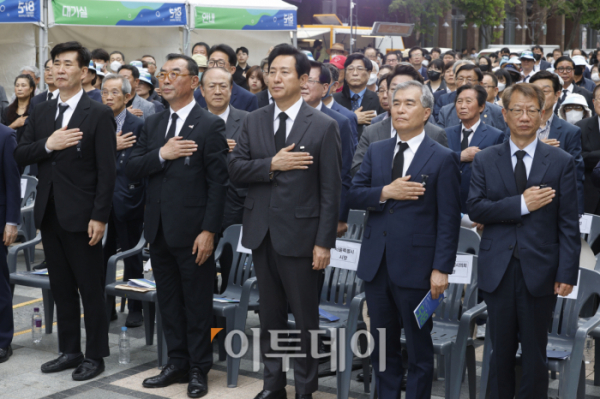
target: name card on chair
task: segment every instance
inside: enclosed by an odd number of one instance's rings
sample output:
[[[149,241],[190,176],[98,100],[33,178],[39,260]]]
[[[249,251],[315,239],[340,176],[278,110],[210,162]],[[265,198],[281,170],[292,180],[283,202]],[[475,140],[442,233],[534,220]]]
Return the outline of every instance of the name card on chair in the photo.
[[[236,252],[241,253],[250,254],[251,256],[252,252],[253,251],[247,248],[242,245],[243,229],[242,227],[240,230],[240,234],[238,243],[237,247]]]
[[[450,284],[469,284],[471,283],[473,263],[473,255],[457,255],[454,268],[453,273],[448,276],[448,280]]]
[[[27,183],[28,182],[27,179],[22,179],[20,180],[21,192],[21,198],[24,198],[26,193]]]
[[[357,270],[358,263],[360,255],[361,243],[353,242],[342,240],[336,240],[336,247],[331,249],[330,265],[334,267],[355,271]]]
[[[588,234],[590,233],[593,216],[588,214],[585,214],[580,217],[579,221],[580,233],[583,234]]]

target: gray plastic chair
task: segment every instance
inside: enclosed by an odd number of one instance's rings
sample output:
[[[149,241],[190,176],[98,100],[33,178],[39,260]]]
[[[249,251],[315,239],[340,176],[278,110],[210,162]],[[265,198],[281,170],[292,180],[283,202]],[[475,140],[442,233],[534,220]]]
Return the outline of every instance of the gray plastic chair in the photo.
[[[479,254],[479,248],[481,239],[478,233],[470,229],[461,226],[459,234],[459,240],[457,252],[462,253],[467,253],[477,255]]]
[[[582,234],[582,235],[589,245],[591,246],[600,234],[600,216],[587,213],[584,215],[588,215],[592,217],[592,221],[591,225],[590,232],[589,234]]]
[[[551,330],[548,337],[548,350],[569,352],[570,356],[565,360],[553,359],[548,359],[548,368],[550,372],[559,373],[559,399],[583,399],[585,395],[585,377],[584,350],[586,338],[592,330],[600,325],[600,312],[596,312],[594,316],[586,320],[579,317],[581,309],[590,298],[595,295],[600,295],[600,273],[592,270],[580,268],[581,276],[577,300],[558,298],[554,311]],[[485,348],[488,348],[487,352],[491,354],[491,344],[488,333],[484,345],[484,361],[482,365],[481,386],[480,397],[485,399],[489,374],[489,356],[485,356]]]
[[[24,195],[21,199],[21,222],[18,227],[18,237],[22,237],[24,242],[31,240],[35,237],[36,233],[34,218],[34,207],[37,194],[37,187],[38,179],[32,176],[23,175],[20,180],[27,182]],[[35,248],[31,247],[28,251],[24,252],[27,270],[29,271],[32,263],[35,257]]]
[[[223,294],[215,294],[214,298],[225,298],[237,301],[233,303],[228,303],[213,301],[213,315],[217,317],[217,326],[224,328],[226,334],[218,334],[219,353],[222,361],[225,355],[224,346],[225,338],[231,331],[239,331],[245,334],[246,324],[248,311],[258,310],[259,306],[258,302],[259,296],[252,258],[251,254],[240,253],[236,251],[241,231],[241,225],[232,225],[225,230],[215,252],[215,257],[219,259],[226,245],[232,246],[233,258],[227,286]],[[241,358],[227,355],[227,384],[229,388],[236,388],[238,380]],[[241,349],[242,341],[238,335],[233,335],[231,344],[233,353],[238,354]]]
[[[347,239],[356,239],[356,237],[362,237],[363,232],[366,219],[366,211],[358,210],[350,210],[347,223],[348,225],[348,230],[343,237]]]

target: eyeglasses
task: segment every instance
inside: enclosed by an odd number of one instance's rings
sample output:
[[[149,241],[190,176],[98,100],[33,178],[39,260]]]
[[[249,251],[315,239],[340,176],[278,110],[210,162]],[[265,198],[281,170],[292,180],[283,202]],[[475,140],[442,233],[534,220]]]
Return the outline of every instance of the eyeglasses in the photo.
[[[226,63],[224,60],[209,60],[208,62],[208,66],[211,67],[218,67],[222,68],[225,67]]]
[[[570,67],[560,67],[556,69],[558,70],[557,71],[561,73],[567,72],[569,73],[573,71],[574,69]]]
[[[581,106],[579,105],[565,105],[564,109],[566,112],[568,111],[577,110],[575,111],[583,110]]]
[[[508,109],[508,110],[512,116],[518,118],[523,116],[526,111],[527,115],[532,118],[538,116],[536,115],[540,113],[540,109],[533,109],[533,108],[525,110],[523,109],[518,109],[514,108],[512,109]]]
[[[151,66],[149,65],[156,66],[156,64],[152,62],[147,62],[147,65]]]
[[[320,82],[315,80],[309,79],[307,82],[309,86],[313,86],[317,84],[320,84]]]
[[[360,73],[365,72],[367,69],[364,67],[354,67],[350,66],[346,68],[347,72],[352,73],[355,71],[359,72]]]
[[[190,76],[190,74],[185,74],[173,71],[169,72],[161,72],[156,76],[158,80],[163,81],[168,75],[169,80],[172,81],[176,80],[178,77],[183,76]]]
[[[457,83],[468,82],[466,83],[471,84],[477,81],[476,79],[460,77],[456,79]]]
[[[108,97],[109,95],[109,94],[113,96],[114,97],[120,96],[122,94],[121,92],[117,90],[113,90],[109,92],[108,90],[102,90],[101,92],[101,96],[104,97]]]
[[[497,88],[497,86],[482,85],[482,86],[485,90],[489,90],[492,89]]]

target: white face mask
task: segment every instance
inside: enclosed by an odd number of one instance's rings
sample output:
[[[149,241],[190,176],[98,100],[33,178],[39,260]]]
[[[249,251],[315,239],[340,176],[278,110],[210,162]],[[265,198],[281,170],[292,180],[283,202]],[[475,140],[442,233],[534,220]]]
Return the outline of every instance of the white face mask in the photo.
[[[427,68],[428,64],[429,66],[428,60],[423,60],[422,62],[422,66],[426,68]]]
[[[96,68],[100,70],[102,70],[103,69],[105,64],[97,63],[96,64]]]
[[[498,84],[498,88],[499,92],[501,92],[506,88],[506,84],[504,83],[499,82]]]
[[[117,70],[123,65],[118,61],[112,61],[110,65],[111,70],[115,72],[115,73],[119,71]]]
[[[599,73],[595,73],[591,75],[592,80],[595,82],[596,82],[600,81],[600,77]]]
[[[583,119],[583,111],[582,111],[573,110],[566,113],[566,119],[568,123],[574,124],[578,122]]]

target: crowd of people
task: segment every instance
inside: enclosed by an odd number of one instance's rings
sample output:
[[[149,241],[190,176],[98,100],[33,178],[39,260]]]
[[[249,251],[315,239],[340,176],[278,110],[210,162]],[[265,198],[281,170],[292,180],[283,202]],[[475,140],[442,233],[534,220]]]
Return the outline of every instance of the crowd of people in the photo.
[[[224,251],[219,260],[223,283],[215,288],[216,265],[214,249],[226,228],[243,224],[242,245],[252,251],[260,299],[260,347],[264,369],[264,389],[254,399],[285,399],[286,374],[272,332],[287,329],[288,312],[293,313],[300,334],[294,368],[296,398],[309,399],[318,387],[318,359],[311,345],[311,332],[319,329],[319,296],[331,250],[347,231],[350,208],[368,211],[357,273],[364,283],[375,350],[371,353],[378,397],[396,399],[404,388],[408,398],[430,398],[434,368],[431,318],[420,327],[412,312],[429,292],[435,300],[446,290],[455,262],[460,226],[476,228],[481,236],[478,278],[479,294],[486,303],[492,349],[491,398],[512,398],[515,394],[514,357],[521,343],[523,367],[519,398],[547,397],[548,377],[546,362],[547,332],[557,295],[568,295],[577,281],[580,247],[578,218],[584,213],[600,213],[600,139],[597,52],[589,60],[584,52],[544,54],[540,45],[516,55],[507,50],[477,59],[468,54],[411,48],[404,59],[402,52],[381,53],[372,47],[350,54],[337,42],[324,52],[320,42],[309,51],[282,44],[273,47],[259,65],[248,65],[248,48],[196,43],[191,55],[171,54],[161,61],[149,54],[128,63],[122,51],[88,50],[77,42],[57,43],[44,66],[45,92],[37,89],[41,73],[36,67],[23,67],[15,79],[14,96],[9,102],[0,90],[1,119],[0,132],[0,225],[5,226],[0,262],[0,363],[12,357],[13,317],[6,252],[16,238],[20,215],[20,174],[38,177],[34,217],[42,236],[45,259],[37,268],[47,268],[57,311],[59,357],[40,366],[43,374],[73,369],[74,381],[89,380],[104,372],[109,323],[117,319],[114,301],[107,319],[104,289],[108,258],[136,246],[142,234],[150,245],[150,256],[168,352],[168,363],[158,375],[143,380],[146,389],[187,381],[189,398],[208,394],[207,376],[213,363],[211,339],[213,293],[225,291],[233,255]],[[125,259],[123,280],[144,277],[142,254]],[[139,302],[129,300],[126,327],[141,327],[146,317]],[[85,353],[81,349],[80,299],[83,305],[86,334]],[[408,360],[403,364],[399,337],[402,329],[407,337]],[[386,369],[380,369],[380,353],[384,353]]]

